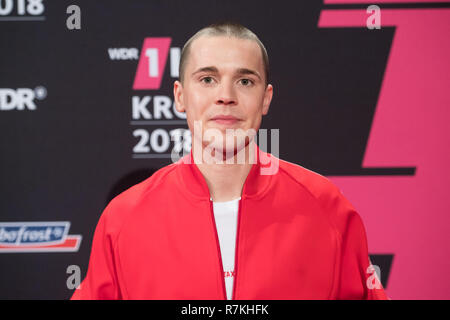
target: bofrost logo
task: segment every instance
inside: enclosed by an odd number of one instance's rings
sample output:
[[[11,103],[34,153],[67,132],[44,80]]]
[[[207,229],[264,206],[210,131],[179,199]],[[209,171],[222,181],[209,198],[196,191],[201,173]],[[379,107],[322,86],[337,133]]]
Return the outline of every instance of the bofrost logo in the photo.
[[[50,222],[10,222],[0,223],[0,253],[35,252],[74,252],[78,251],[82,239],[82,235],[68,235],[70,226],[70,222],[66,221],[57,222],[54,221]]]
[[[47,92],[46,88],[42,86],[39,86],[34,89],[26,88],[19,88],[15,89],[7,88],[0,88],[0,111],[19,110],[36,110],[35,100],[43,100],[47,96]]]

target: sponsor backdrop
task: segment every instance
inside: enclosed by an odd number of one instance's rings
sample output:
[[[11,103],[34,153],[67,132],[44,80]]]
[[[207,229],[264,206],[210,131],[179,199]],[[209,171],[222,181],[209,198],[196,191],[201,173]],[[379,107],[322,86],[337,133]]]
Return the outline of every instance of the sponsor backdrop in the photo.
[[[199,28],[220,20],[234,20],[242,23],[258,34],[269,52],[274,97],[269,114],[263,120],[262,129],[279,129],[279,157],[325,175],[335,182],[355,206],[366,225],[371,262],[380,267],[382,283],[392,299],[450,299],[450,217],[450,206],[447,183],[450,177],[450,134],[447,122],[450,118],[450,1],[360,1],[342,0],[280,2],[268,1],[85,1],[1,0],[0,5],[0,193],[0,299],[68,299],[73,292],[74,279],[85,276],[95,226],[106,204],[118,193],[150,176],[154,171],[172,162],[171,154],[190,151],[190,136],[184,115],[175,111],[172,93],[173,83],[177,76],[181,45]]]

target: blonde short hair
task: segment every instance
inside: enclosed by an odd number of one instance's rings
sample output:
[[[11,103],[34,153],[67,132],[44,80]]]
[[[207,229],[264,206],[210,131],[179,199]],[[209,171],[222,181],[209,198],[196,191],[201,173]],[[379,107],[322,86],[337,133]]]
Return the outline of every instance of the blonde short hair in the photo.
[[[191,45],[193,41],[202,36],[225,36],[232,37],[240,39],[246,39],[254,41],[259,45],[262,54],[265,77],[265,81],[266,85],[268,84],[269,70],[269,60],[267,52],[264,46],[257,36],[251,31],[247,28],[238,23],[232,22],[224,22],[210,25],[202,29],[192,36],[185,44],[182,49],[181,54],[179,68],[179,77],[181,82],[183,82],[185,71]]]

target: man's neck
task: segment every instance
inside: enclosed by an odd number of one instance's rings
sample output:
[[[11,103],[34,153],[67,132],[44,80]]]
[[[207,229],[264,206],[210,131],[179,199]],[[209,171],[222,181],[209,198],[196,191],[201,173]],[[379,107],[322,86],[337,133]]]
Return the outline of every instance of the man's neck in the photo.
[[[221,202],[233,200],[241,197],[244,183],[250,171],[252,166],[255,161],[250,154],[249,149],[252,150],[249,143],[246,147],[239,151],[239,153],[245,152],[245,162],[243,163],[237,161],[236,159],[241,159],[238,155],[234,155],[232,159],[228,158],[233,163],[228,163],[224,158],[223,163],[210,163],[204,161],[200,161],[194,157],[194,161],[201,172],[207,183],[211,197],[214,202]]]

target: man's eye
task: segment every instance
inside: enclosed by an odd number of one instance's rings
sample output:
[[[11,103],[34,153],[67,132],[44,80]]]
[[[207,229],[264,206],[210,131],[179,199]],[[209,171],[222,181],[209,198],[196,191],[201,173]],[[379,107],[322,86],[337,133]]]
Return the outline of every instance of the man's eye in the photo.
[[[213,78],[211,77],[205,77],[201,79],[201,81],[207,84],[211,84],[213,82]]]
[[[240,81],[242,85],[247,86],[251,85],[252,83],[253,85],[253,81],[249,79],[241,79]]]

